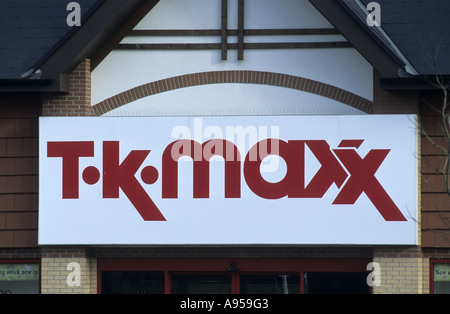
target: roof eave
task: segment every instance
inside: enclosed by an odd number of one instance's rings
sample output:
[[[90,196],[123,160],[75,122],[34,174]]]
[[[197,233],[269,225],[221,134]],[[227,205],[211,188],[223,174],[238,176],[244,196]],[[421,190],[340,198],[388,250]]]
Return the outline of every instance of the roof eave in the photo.
[[[17,79],[0,80],[0,92],[34,92],[57,93],[65,93],[69,92],[69,74],[85,59],[96,58],[97,65],[115,46],[121,40],[120,33],[124,36],[129,31],[160,1],[158,0],[130,0],[126,1],[120,0],[108,0],[101,3],[91,15],[83,22],[82,26],[77,29],[70,32],[70,36],[68,36],[58,43],[58,47],[54,49],[41,60],[39,62],[40,79],[33,79],[29,78]]]
[[[48,79],[0,79],[0,93],[69,93],[69,76],[65,74],[61,74],[57,77]]]
[[[385,90],[389,90],[393,91],[398,90],[442,90],[443,86],[449,86],[450,82],[450,75],[443,75],[439,76],[439,81],[441,84],[438,83],[437,75],[421,75],[417,76],[404,78],[380,78],[380,87]]]
[[[379,71],[381,77],[393,78],[397,78],[401,76],[405,68],[405,64],[379,43],[350,13],[339,1],[319,0],[309,0],[314,7],[333,25],[339,30],[342,34],[361,54],[373,67]]]

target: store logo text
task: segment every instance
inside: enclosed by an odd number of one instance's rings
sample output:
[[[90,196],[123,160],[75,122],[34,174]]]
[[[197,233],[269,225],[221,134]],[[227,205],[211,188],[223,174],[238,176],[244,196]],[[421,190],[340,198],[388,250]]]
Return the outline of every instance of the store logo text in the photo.
[[[338,148],[332,150],[326,140],[293,140],[263,139],[250,148],[244,160],[241,160],[241,153],[235,144],[229,141],[217,138],[202,143],[188,139],[177,140],[168,145],[162,154],[162,199],[178,199],[178,163],[181,157],[187,156],[193,160],[193,199],[210,198],[210,159],[216,155],[224,158],[225,184],[225,198],[241,198],[241,171],[243,171],[245,182],[253,193],[264,199],[299,198],[322,198],[334,183],[340,190],[332,204],[343,204],[352,205],[364,193],[386,221],[405,221],[406,219],[375,176],[375,174],[391,150],[386,149],[372,149],[362,158],[356,151],[365,140],[342,140]],[[150,165],[144,166],[145,159],[151,154],[151,150],[133,150],[120,162],[120,141],[102,141],[102,170],[90,165],[82,171],[82,180],[90,186],[99,182],[102,176],[102,199],[119,199],[119,190],[124,193],[145,221],[165,221],[166,219],[136,177],[137,172],[142,168],[140,176],[144,184],[151,185],[159,180],[159,170]],[[94,140],[81,142],[47,142],[47,157],[62,159],[62,199],[79,199],[80,158],[94,158]],[[279,182],[268,182],[261,173],[261,165],[264,159],[271,155],[276,155],[284,160],[287,167],[285,176]],[[310,150],[321,166],[309,183],[305,184],[305,148]]]

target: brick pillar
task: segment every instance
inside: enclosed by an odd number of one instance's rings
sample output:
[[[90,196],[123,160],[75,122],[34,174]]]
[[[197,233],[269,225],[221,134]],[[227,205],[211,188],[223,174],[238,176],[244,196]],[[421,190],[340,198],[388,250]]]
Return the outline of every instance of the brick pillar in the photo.
[[[43,99],[43,116],[91,116],[93,112],[91,106],[91,83],[90,60],[86,58],[70,75],[70,82],[69,84],[70,90],[68,94],[49,96]]]
[[[373,294],[416,294],[429,293],[426,289],[426,282],[427,278],[424,278],[424,269],[428,263],[428,260],[424,258],[420,248],[410,248],[402,249],[393,247],[395,248],[376,248],[374,251],[374,256],[373,261],[380,265],[381,281],[379,286],[373,286]]]
[[[75,248],[68,246],[62,247],[42,247],[41,272],[41,294],[89,294],[97,292],[97,278],[96,259],[88,257],[85,248]],[[85,59],[70,75],[69,93],[65,94],[44,96],[43,103],[42,116],[91,116],[93,112],[91,108],[91,83],[90,60]]]
[[[41,294],[95,294],[97,291],[97,266],[96,259],[88,257],[84,248],[62,247],[42,248],[41,269]]]
[[[418,240],[419,246],[406,248],[390,247],[378,248],[374,249],[374,254],[373,261],[380,265],[381,277],[381,286],[373,286],[373,293],[378,294],[396,294],[400,293],[405,294],[415,294],[428,293],[428,259],[424,258],[422,250],[420,245],[421,241],[421,196],[419,191],[418,205],[419,210],[417,219]],[[404,91],[389,91],[381,89],[380,84],[380,77],[378,72],[374,70],[374,114],[419,114],[419,92],[414,90]],[[418,188],[420,192],[421,186],[421,176],[418,176]],[[417,156],[420,165],[421,156],[419,152]],[[418,142],[420,152],[420,148],[421,142]]]

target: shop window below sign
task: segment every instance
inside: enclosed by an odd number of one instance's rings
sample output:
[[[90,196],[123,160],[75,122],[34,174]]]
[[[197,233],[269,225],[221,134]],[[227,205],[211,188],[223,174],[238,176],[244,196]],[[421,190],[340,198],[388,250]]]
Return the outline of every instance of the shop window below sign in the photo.
[[[4,264],[0,263],[0,294],[39,294],[39,264]]]
[[[450,294],[450,263],[435,263],[433,266],[433,293],[436,294]]]

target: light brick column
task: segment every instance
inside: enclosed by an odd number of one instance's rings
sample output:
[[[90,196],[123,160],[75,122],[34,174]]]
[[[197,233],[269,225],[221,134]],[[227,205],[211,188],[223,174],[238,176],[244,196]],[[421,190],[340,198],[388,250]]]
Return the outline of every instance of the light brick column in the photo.
[[[85,249],[81,248],[61,247],[56,248],[43,248],[41,263],[41,294],[95,294],[97,291],[97,266],[96,259],[87,257]]]
[[[417,294],[428,293],[428,290],[424,290],[427,278],[424,278],[424,270],[428,264],[426,259],[423,256],[420,248],[409,248],[405,249],[391,248],[378,248],[374,250],[374,256],[373,261],[380,265],[380,286],[373,286],[373,294]]]
[[[374,248],[373,261],[379,264],[380,268],[380,285],[373,287],[373,294],[424,294],[429,293],[429,261],[428,257],[424,256],[421,246],[403,248],[399,248],[395,247]],[[421,195],[419,192],[418,199],[418,214],[416,224],[418,239],[418,243],[421,243]],[[417,183],[420,191],[421,181],[420,175]],[[420,155],[418,155],[419,161],[420,164]]]
[[[88,256],[85,248],[67,246],[55,247],[46,247],[42,247],[41,272],[41,294],[88,294],[97,292],[97,260]],[[91,83],[90,60],[86,59],[70,74],[69,93],[65,94],[51,95],[45,96],[43,100],[43,108],[42,112],[43,116],[91,116],[93,112],[91,106]]]

